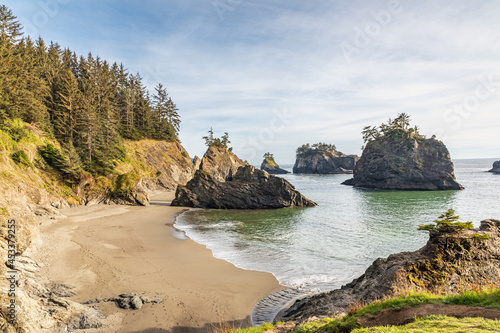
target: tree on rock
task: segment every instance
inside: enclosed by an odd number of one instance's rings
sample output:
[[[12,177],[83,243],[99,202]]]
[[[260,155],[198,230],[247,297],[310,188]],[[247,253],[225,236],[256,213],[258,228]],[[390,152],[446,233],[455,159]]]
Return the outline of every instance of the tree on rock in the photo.
[[[220,138],[215,137],[214,134],[212,127],[210,129],[207,136],[202,137],[203,140],[205,140],[205,144],[209,147],[214,146],[224,148],[231,150],[232,150],[232,148],[228,148],[229,143],[230,144],[228,132],[224,132],[224,135]]]

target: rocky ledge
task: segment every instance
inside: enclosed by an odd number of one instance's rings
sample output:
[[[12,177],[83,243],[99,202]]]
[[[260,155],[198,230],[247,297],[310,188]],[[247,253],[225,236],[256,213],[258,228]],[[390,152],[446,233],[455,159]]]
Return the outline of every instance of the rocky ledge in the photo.
[[[490,170],[488,171],[495,173],[499,173],[500,175],[500,161],[497,161],[493,163],[493,168]]]
[[[325,153],[323,154],[315,154],[303,157],[297,156],[293,169],[293,173],[298,174],[352,174],[359,157],[355,155],[342,155],[340,156],[334,153]]]
[[[301,194],[286,180],[255,168],[247,163],[242,161],[224,147],[211,147],[207,150],[195,175],[185,186],[178,186],[175,198],[172,202],[172,206],[181,206],[203,208],[230,209],[265,209],[300,206],[315,206],[316,204]]]
[[[286,174],[290,173],[290,172],[279,167],[279,166],[275,161],[273,157],[265,157],[260,167],[260,169],[269,173],[270,174]]]
[[[292,321],[303,321],[313,317],[323,317],[332,316],[336,313],[346,311],[350,305],[362,302],[369,302],[386,297],[392,297],[410,291],[418,291],[442,293],[455,293],[483,286],[500,285],[500,220],[491,219],[482,221],[479,229],[463,230],[451,233],[431,232],[429,242],[422,248],[414,252],[405,252],[391,255],[387,258],[375,260],[362,276],[336,290],[299,300],[288,309],[281,320]]]
[[[442,142],[432,138],[431,139],[408,137],[404,130],[396,130],[389,136],[381,137],[367,143],[366,147],[354,170],[354,178],[342,183],[346,185],[351,185],[358,187],[399,190],[459,190],[464,188],[456,180],[454,173],[454,167],[448,150]]]

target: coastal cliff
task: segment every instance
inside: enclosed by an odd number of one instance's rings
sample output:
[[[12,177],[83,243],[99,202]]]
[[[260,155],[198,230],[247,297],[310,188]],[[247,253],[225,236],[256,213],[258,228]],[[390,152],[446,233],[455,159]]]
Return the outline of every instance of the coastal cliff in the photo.
[[[266,209],[299,206],[315,206],[316,204],[302,195],[285,179],[271,175],[264,171],[259,170],[238,158],[226,148],[222,147],[210,146],[202,159],[199,170],[197,170],[193,178],[184,186],[178,186],[175,199],[171,202],[173,206],[182,206],[202,208],[233,209]]]
[[[302,157],[298,156],[293,168],[293,173],[298,174],[352,174],[359,157],[355,155],[350,155],[338,156],[333,153],[325,153],[323,154],[318,154]]]
[[[495,173],[500,173],[500,161],[497,161],[493,163],[493,168],[490,170],[488,171]]]
[[[267,156],[264,156],[264,160],[261,164],[260,169],[269,173],[270,174],[286,174],[290,173],[290,172],[279,167],[279,166],[274,159],[274,158],[271,154]]]
[[[361,302],[365,303],[379,299],[400,295],[410,291],[420,291],[447,294],[460,292],[483,286],[500,285],[500,220],[491,219],[482,221],[480,228],[476,229],[432,231],[429,240],[425,246],[414,252],[406,252],[390,255],[387,259],[379,258],[358,278],[336,290],[299,300],[288,309],[281,320],[292,321],[303,321],[313,317],[325,317],[334,315],[337,311],[346,311],[351,305]]]
[[[0,129],[0,256],[2,260],[0,274],[10,278],[0,280],[0,286],[5,292],[0,293],[0,328],[6,332],[65,332],[69,330],[101,327],[100,315],[95,309],[70,301],[64,297],[74,295],[63,286],[48,283],[37,276],[39,265],[33,258],[36,252],[39,235],[39,216],[56,220],[62,217],[58,210],[72,206],[102,203],[112,203],[134,205],[149,205],[147,189],[172,188],[178,183],[185,183],[192,176],[194,166],[184,149],[178,143],[148,140],[126,143],[128,156],[116,168],[118,175],[94,176],[70,167],[68,156],[64,154],[58,143],[36,128],[26,123],[18,123],[10,126],[18,126],[17,132],[23,132],[22,136],[13,137],[10,131]]]
[[[343,183],[359,187],[398,190],[459,190],[464,188],[455,180],[453,163],[451,161],[449,151],[442,142],[432,138],[428,139],[414,135],[402,129],[392,130],[388,135],[377,138],[368,142],[354,170],[354,178]]]

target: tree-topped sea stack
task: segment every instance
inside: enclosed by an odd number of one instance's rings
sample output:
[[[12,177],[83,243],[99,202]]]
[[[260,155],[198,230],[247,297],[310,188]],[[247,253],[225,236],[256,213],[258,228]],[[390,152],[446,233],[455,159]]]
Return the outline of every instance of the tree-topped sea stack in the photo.
[[[264,159],[261,165],[260,169],[267,172],[271,174],[286,174],[290,173],[290,172],[279,167],[279,165],[275,162],[273,154],[272,154],[268,152],[263,155]]]
[[[240,160],[228,147],[227,132],[224,140],[214,138],[211,130],[208,137],[204,137],[209,148],[202,159],[199,170],[197,170],[193,178],[184,186],[178,186],[175,198],[172,202],[172,206],[182,206],[202,208],[231,209],[267,209],[300,206],[315,206],[316,204],[302,195],[286,180],[255,168],[247,163]]]
[[[335,145],[323,143],[312,144],[314,145],[305,144],[298,148],[296,152],[296,161],[293,169],[293,173],[298,174],[347,174],[352,173],[359,157],[355,155],[346,155],[338,151]]]
[[[455,180],[453,163],[451,161],[449,152],[445,145],[434,137],[428,139],[419,134],[417,126],[411,128],[409,123],[410,117],[403,113],[394,120],[389,119],[388,124],[382,124],[379,128],[368,126],[363,129],[363,134],[366,145],[354,171],[354,177],[343,184],[358,187],[399,190],[459,190],[464,188]]]

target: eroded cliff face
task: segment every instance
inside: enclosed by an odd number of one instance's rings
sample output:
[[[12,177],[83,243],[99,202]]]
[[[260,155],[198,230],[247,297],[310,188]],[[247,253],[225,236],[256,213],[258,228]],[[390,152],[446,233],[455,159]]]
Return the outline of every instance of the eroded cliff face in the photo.
[[[231,152],[224,148],[218,147],[210,147],[201,162],[200,167],[196,172],[193,178],[184,186],[178,186],[176,196],[172,203],[173,206],[180,206],[204,208],[231,209],[266,209],[299,206],[315,206],[316,204],[302,195],[286,180],[259,170],[238,158]]]
[[[297,157],[295,164],[293,168],[293,173],[300,174],[352,174],[356,164],[359,159],[359,157],[355,155],[348,155],[338,156],[332,153],[326,153],[324,154],[315,154],[303,157]]]
[[[50,216],[57,219],[59,215],[58,209],[83,204],[112,203],[122,204],[145,205],[149,203],[147,189],[173,189],[179,183],[184,184],[192,177],[195,167],[183,147],[176,143],[147,140],[143,142],[127,142],[129,160],[118,166],[117,170],[120,175],[112,175],[105,177],[93,177],[82,174],[80,181],[72,184],[65,183],[58,171],[46,163],[40,155],[39,148],[49,142],[58,147],[57,143],[47,138],[38,131],[31,131],[28,136],[16,142],[0,131],[0,277],[0,332],[65,332],[73,330],[101,327],[101,316],[95,309],[68,300],[63,297],[70,295],[63,286],[53,285],[37,276],[39,264],[32,259],[37,250],[39,230],[38,216]],[[22,161],[16,164],[12,157],[12,153],[20,150],[24,152]]]
[[[4,332],[66,332],[68,328],[84,328],[98,327],[98,323],[92,319],[99,315],[95,310],[60,298],[46,285],[37,281],[36,274],[39,265],[31,259],[31,254],[34,250],[34,242],[38,239],[39,232],[37,216],[44,215],[59,216],[58,208],[65,208],[78,203],[78,199],[67,193],[65,188],[61,187],[55,174],[32,167],[16,165],[5,150],[0,153],[0,274],[0,329]],[[36,147],[26,148],[27,154],[33,159],[36,155]],[[87,322],[80,326],[80,321]]]
[[[279,166],[275,161],[273,157],[266,157],[261,164],[260,169],[269,173],[270,174],[286,174],[290,173],[290,172],[283,169],[279,167]]]
[[[142,184],[147,190],[162,190],[160,189],[175,190],[178,184],[185,185],[193,176],[196,169],[196,157],[193,164],[186,150],[177,142],[170,142],[150,140],[142,140],[140,141],[127,141],[125,144],[129,160],[119,164],[117,168],[118,172],[123,173],[135,171],[140,175]]]
[[[402,131],[389,137],[384,137],[368,142],[361,157],[357,163],[354,172],[354,178],[343,184],[359,187],[398,190],[459,190],[464,188],[455,180],[454,168],[447,148],[442,142],[434,139],[418,139],[406,137]]]
[[[489,171],[495,173],[500,173],[500,161],[497,161],[493,163],[493,168]]]
[[[392,297],[410,291],[416,291],[446,293],[457,293],[483,286],[500,286],[500,220],[491,219],[482,221],[479,229],[465,230],[455,233],[447,233],[431,232],[429,242],[422,248],[414,252],[406,252],[390,255],[387,259],[379,258],[367,269],[363,275],[339,289],[324,293],[298,301],[286,312],[284,320],[303,321],[310,317],[321,317],[332,316],[335,312],[347,310],[350,305],[360,302],[370,302],[387,296]],[[490,239],[484,239],[486,234]]]

